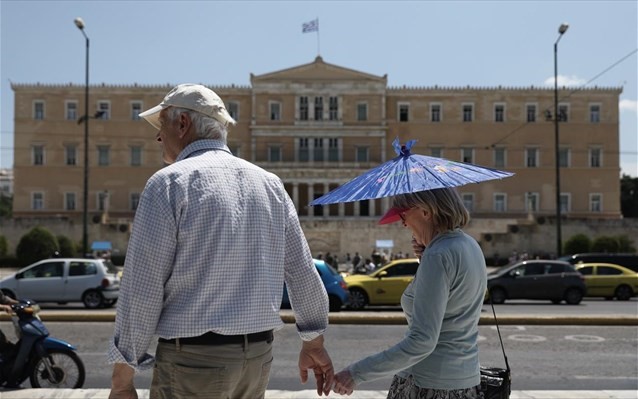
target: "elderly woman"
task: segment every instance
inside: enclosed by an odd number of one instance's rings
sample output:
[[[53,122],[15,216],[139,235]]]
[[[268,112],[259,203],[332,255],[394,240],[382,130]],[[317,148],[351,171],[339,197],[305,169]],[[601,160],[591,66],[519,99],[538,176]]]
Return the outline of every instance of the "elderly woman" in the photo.
[[[381,220],[380,225],[401,220],[404,226],[411,230],[416,254],[421,256],[419,269],[412,283],[406,288],[401,301],[408,323],[408,330],[404,338],[392,347],[353,363],[337,374],[333,390],[338,393],[350,395],[358,383],[394,375],[387,398],[392,399],[479,398],[480,371],[477,340],[478,326],[486,285],[486,267],[483,254],[477,242],[461,230],[469,221],[469,215],[459,195],[454,189],[445,188],[395,196],[392,207]]]

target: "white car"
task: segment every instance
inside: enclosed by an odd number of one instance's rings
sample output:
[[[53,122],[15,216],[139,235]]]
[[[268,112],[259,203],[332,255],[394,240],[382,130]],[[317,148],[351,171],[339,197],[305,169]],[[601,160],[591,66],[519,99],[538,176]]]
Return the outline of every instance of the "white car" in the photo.
[[[111,262],[100,259],[62,258],[52,258],[39,261],[20,270],[13,275],[0,280],[0,288],[4,294],[15,299],[29,299],[39,302],[55,302],[62,303],[82,301],[86,307],[91,309],[113,306],[119,297],[120,280],[117,274],[118,270]]]

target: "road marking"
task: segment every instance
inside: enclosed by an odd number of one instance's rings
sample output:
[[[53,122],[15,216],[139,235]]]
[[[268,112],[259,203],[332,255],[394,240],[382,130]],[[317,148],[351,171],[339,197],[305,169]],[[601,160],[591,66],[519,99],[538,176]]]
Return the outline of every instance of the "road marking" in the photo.
[[[566,340],[570,340],[580,342],[601,342],[605,341],[605,338],[597,336],[587,335],[569,335],[564,337]]]
[[[545,337],[536,335],[535,335],[514,334],[507,337],[508,338],[512,340],[518,341],[531,342],[542,342],[547,340]]]
[[[485,341],[487,338],[483,336],[479,335],[477,338],[477,342]]]
[[[499,329],[502,331],[526,331],[526,327],[525,326],[505,325],[503,326],[499,326]],[[493,330],[497,330],[496,326],[491,326],[492,331]]]
[[[574,376],[575,379],[584,380],[600,379],[601,380],[638,380],[638,377],[634,376],[604,376],[597,375],[593,376]]]

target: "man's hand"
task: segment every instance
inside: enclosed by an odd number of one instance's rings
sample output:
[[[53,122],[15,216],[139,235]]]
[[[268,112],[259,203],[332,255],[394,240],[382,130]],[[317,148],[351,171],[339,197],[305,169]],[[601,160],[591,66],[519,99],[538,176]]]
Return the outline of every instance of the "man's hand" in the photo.
[[[306,383],[308,379],[308,369],[312,369],[314,373],[317,385],[317,393],[320,397],[324,393],[327,397],[332,387],[334,376],[334,369],[330,358],[323,345],[324,341],[323,336],[320,336],[311,341],[303,341],[302,347],[299,358],[299,366],[301,382]]]
[[[333,388],[334,392],[338,393],[342,395],[351,395],[355,389],[356,385],[349,370],[345,369],[335,375],[335,384]]]
[[[115,363],[113,369],[111,390],[109,395],[109,399],[138,399],[138,396],[134,386],[134,369],[123,363]]]
[[[13,311],[10,305],[0,304],[0,309],[5,312],[12,315]]]

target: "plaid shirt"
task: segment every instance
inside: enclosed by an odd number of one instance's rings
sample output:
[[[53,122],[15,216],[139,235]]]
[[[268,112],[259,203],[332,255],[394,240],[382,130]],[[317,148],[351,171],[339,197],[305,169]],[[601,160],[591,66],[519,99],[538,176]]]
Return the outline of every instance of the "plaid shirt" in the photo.
[[[156,172],[148,181],[140,199],[128,248],[117,309],[114,337],[109,349],[108,358],[110,363],[126,363],[137,370],[151,368],[154,360],[147,351],[155,334],[165,339],[198,336],[209,331],[227,335],[247,334],[283,327],[279,312],[285,280],[288,288],[298,330],[302,340],[314,339],[326,330],[328,322],[328,301],[322,282],[314,266],[310,251],[300,226],[295,208],[280,179],[256,166],[232,155],[226,145],[217,140],[197,140],[186,147],[179,155],[175,163]]]

